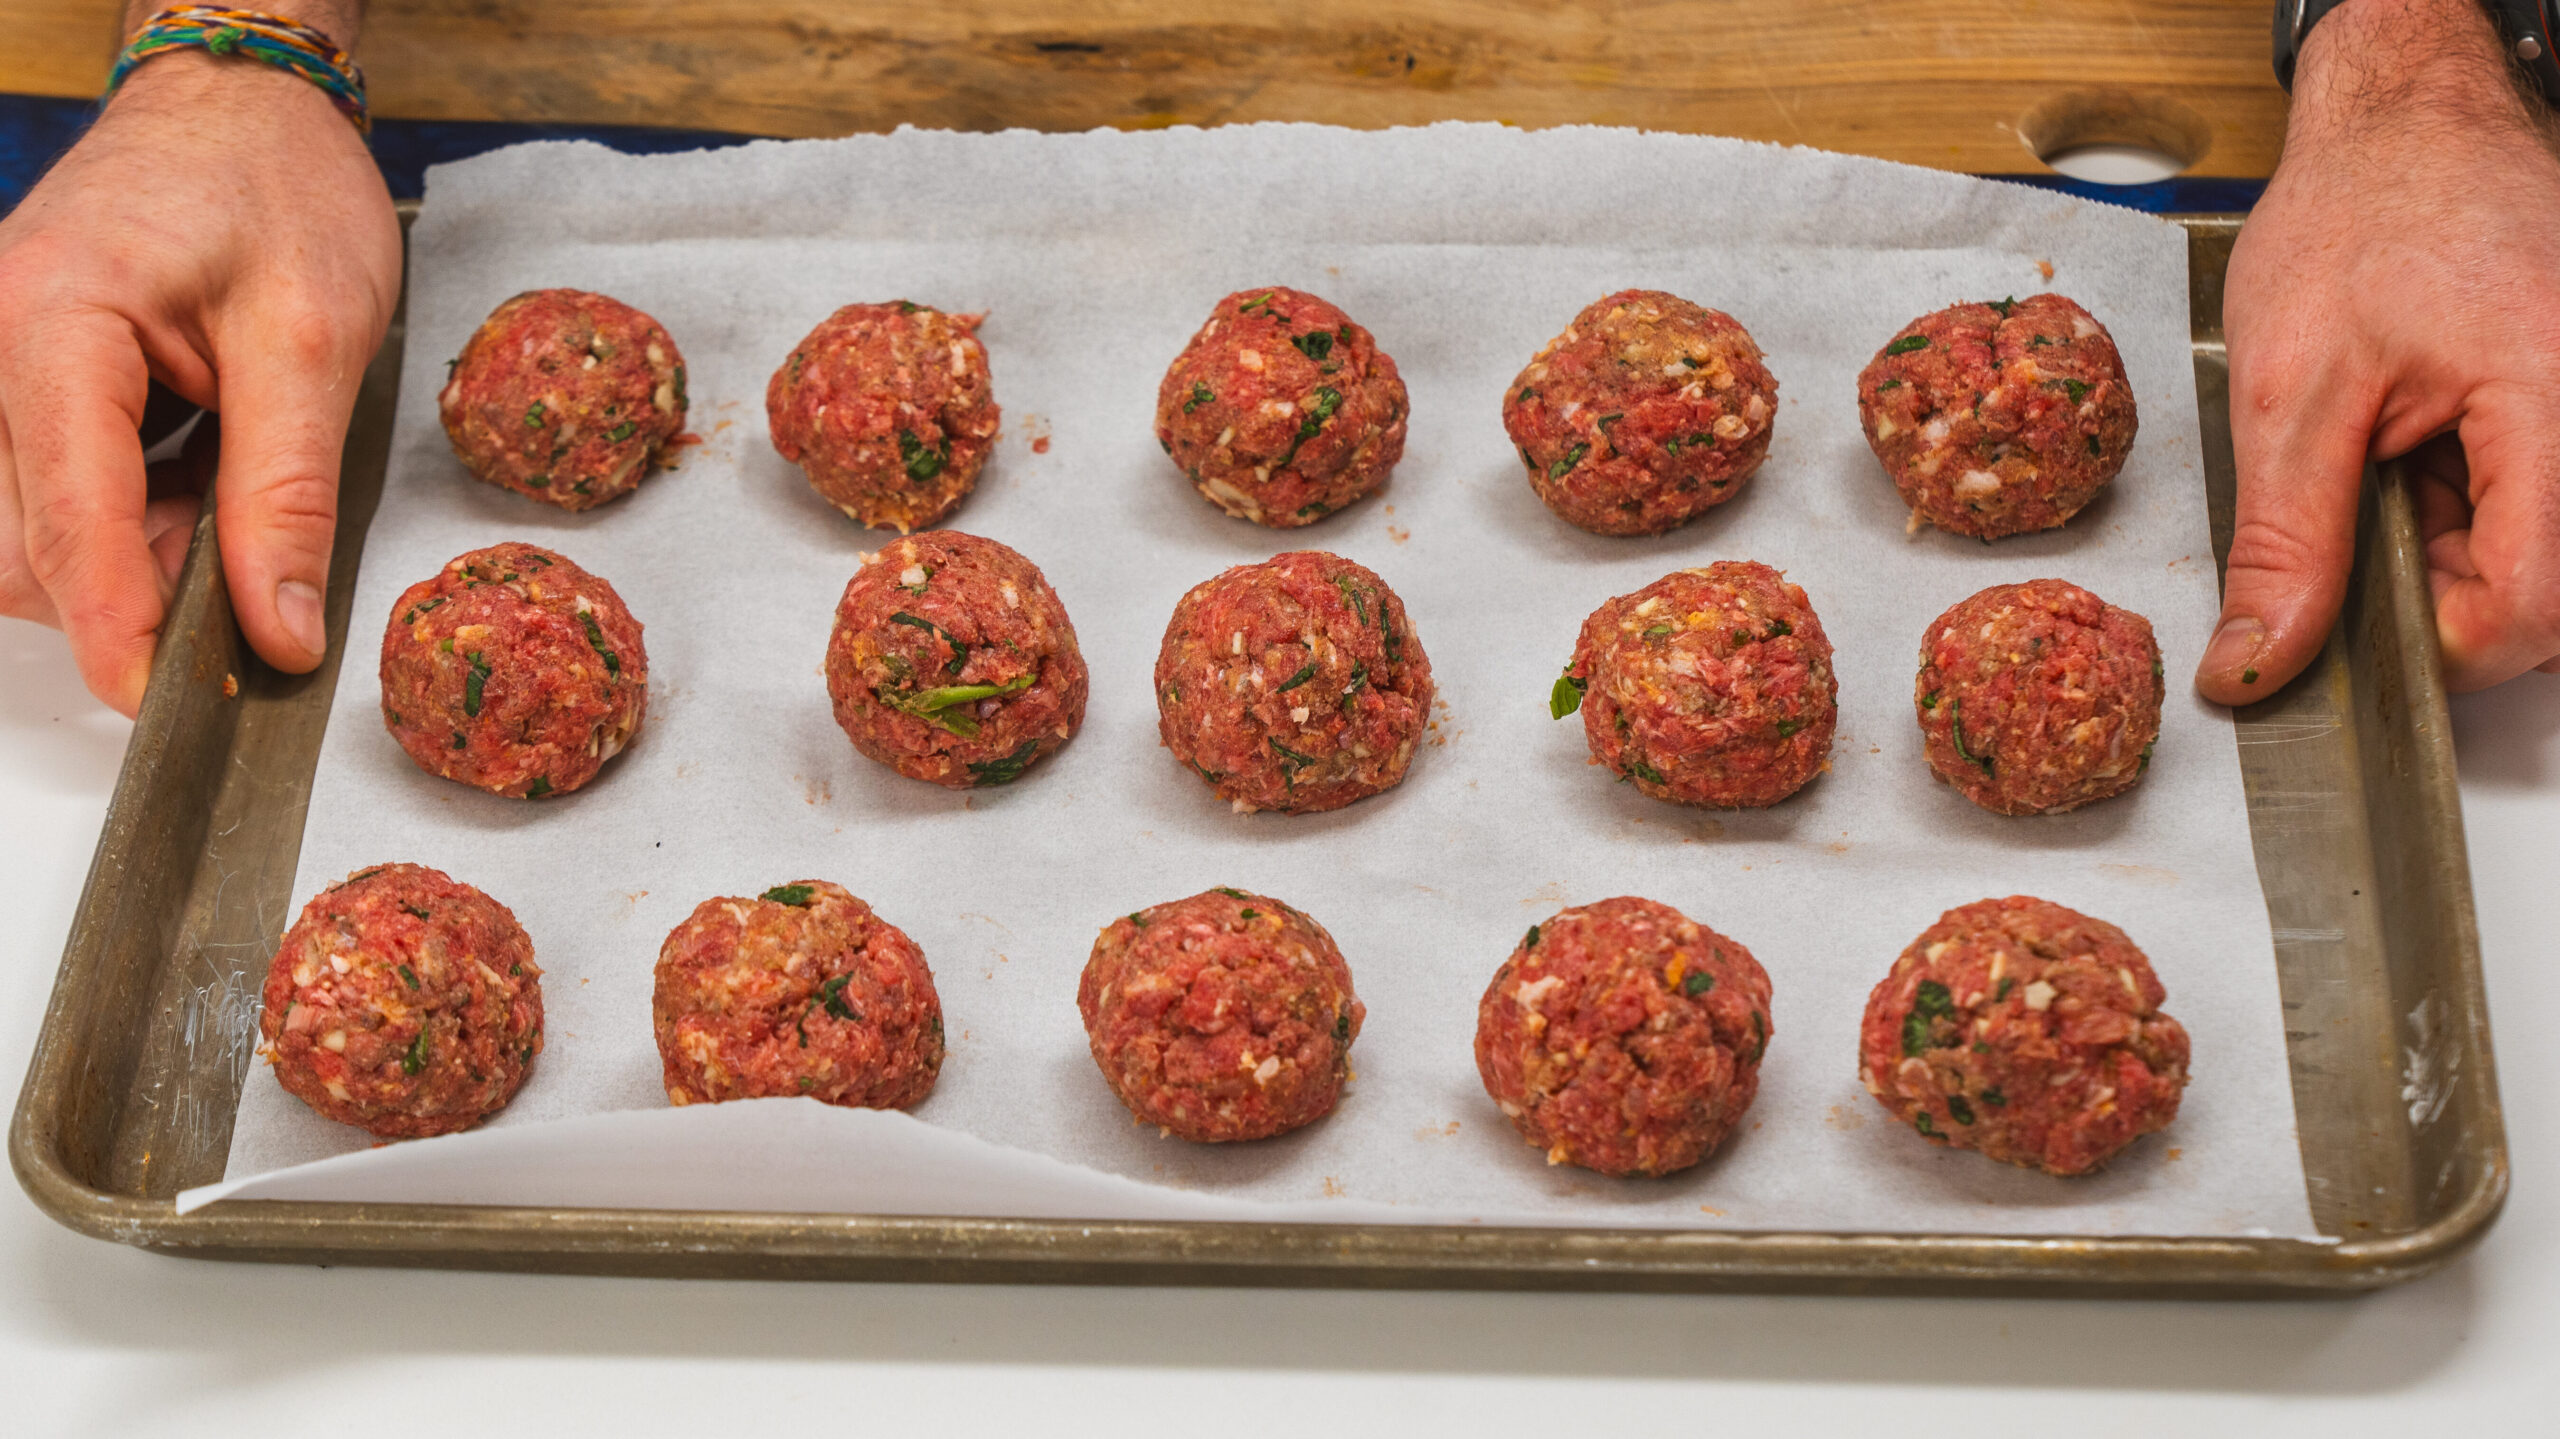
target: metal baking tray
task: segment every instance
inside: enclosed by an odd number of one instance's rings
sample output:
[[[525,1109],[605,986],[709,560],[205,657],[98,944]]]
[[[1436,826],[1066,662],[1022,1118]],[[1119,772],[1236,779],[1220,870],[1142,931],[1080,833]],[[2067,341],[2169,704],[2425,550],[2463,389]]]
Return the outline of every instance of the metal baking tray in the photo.
[[[330,662],[301,678],[270,671],[243,647],[219,580],[211,517],[199,524],[15,1115],[9,1153],[20,1182],[44,1211],[79,1232],[170,1254],[277,1262],[722,1277],[1663,1290],[1975,1290],[2232,1294],[2375,1289],[2438,1269],[2480,1236],[2501,1208],[2509,1178],[2429,588],[2407,482],[2388,464],[2369,479],[2347,612],[2309,674],[2239,715],[2239,741],[2257,860],[2271,910],[2311,1213],[2331,1244],[2269,1239],[1325,1226],[226,1201],[181,1217],[172,1196],[220,1177],[253,1040],[262,973],[295,901],[290,889],[324,720],[348,645],[353,579],[383,480],[404,336],[398,321],[366,376],[349,441],[329,610]],[[2234,489],[2220,291],[2237,219],[2190,218],[2194,352],[2217,562],[2228,552]]]

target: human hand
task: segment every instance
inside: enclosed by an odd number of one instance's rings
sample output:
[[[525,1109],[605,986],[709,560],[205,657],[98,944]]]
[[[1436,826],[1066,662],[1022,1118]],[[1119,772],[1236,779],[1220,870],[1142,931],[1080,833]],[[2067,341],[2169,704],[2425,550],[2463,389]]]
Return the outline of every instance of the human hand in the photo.
[[[2239,490],[2221,622],[2196,674],[2207,698],[2235,704],[2269,696],[2317,656],[2340,608],[2350,567],[2363,463],[2411,453],[2448,686],[2475,690],[2560,661],[2560,172],[2546,118],[2511,86],[2492,26],[2472,0],[2356,0],[2315,27],[2301,56],[2283,162],[2237,239],[2224,302]]]
[[[335,522],[339,456],[360,379],[396,308],[401,237],[387,192],[358,133],[316,87],[279,69],[189,52],[138,67],[93,128],[0,224],[0,613],[63,627],[91,692],[129,716],[137,710],[195,508],[190,495],[150,496],[139,433],[151,380],[221,416],[215,520],[233,607],[253,649],[280,670],[308,671],[324,657],[323,603]]]

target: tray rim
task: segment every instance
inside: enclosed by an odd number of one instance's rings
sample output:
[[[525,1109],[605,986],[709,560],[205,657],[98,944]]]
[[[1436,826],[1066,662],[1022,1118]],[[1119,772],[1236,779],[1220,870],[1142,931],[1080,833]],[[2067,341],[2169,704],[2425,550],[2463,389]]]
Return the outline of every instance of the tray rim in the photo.
[[[84,976],[102,962],[123,864],[153,822],[143,802],[150,781],[192,718],[183,671],[205,664],[186,644],[162,644],[107,814],[9,1132],[10,1164],[25,1192],[47,1216],[82,1234],[172,1255],[257,1261],[643,1275],[992,1282],[1389,1287],[2260,1296],[2370,1290],[2431,1274],[2478,1241],[2503,1208],[2511,1172],[2488,1038],[2486,1003],[2445,692],[2411,496],[2397,464],[2382,464],[2369,491],[2365,563],[2381,562],[2409,715],[2408,749],[2430,832],[2446,837],[2429,864],[2454,911],[2448,967],[2462,1023],[2455,1083],[2480,1128],[2480,1162],[2465,1191],[2432,1221],[2404,1234],[2323,1242],[2284,1238],[1224,1223],[224,1200],[181,1215],[172,1201],[102,1191],[75,1176],[63,1151],[60,1109],[78,1063],[71,1011]],[[193,539],[165,634],[225,633],[236,647],[209,507]],[[2196,238],[2236,234],[2239,216],[2172,216]]]

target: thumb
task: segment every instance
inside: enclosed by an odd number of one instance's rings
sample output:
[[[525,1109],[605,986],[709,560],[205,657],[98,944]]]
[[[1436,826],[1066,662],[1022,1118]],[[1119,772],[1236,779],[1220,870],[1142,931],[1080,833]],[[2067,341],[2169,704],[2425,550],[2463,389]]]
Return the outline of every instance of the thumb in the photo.
[[[2304,669],[2319,653],[2341,607],[2352,559],[2363,464],[2377,407],[2370,399],[2354,398],[2331,377],[2263,365],[2245,368],[2234,352],[2233,439],[2238,472],[2234,532],[2227,560],[2221,618],[2196,671],[2196,686],[2208,699],[2231,706],[2266,698]]]
[[[325,600],[335,529],[340,458],[364,360],[345,328],[321,313],[307,311],[282,322],[253,318],[216,348],[219,391],[220,450],[213,494],[217,531],[233,607],[250,645],[269,663],[290,673],[312,670],[326,655]]]

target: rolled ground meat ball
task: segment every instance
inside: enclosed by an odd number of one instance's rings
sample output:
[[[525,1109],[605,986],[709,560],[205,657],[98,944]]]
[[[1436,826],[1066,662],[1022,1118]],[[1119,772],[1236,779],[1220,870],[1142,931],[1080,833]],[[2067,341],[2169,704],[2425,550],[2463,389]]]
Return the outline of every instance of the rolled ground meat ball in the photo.
[[[1541,499],[1559,516],[1596,534],[1639,535],[1669,530],[1737,494],[1765,457],[1772,433],[1777,386],[1751,336],[1733,317],[1660,291],[1626,290],[1587,306],[1516,378],[1503,403],[1504,424]]]
[[[1019,553],[996,541],[951,531],[932,531],[896,541],[865,561],[841,597],[824,667],[836,719],[858,751],[904,775],[957,789],[1006,784],[1067,742],[1082,723],[1089,676],[1064,606],[1039,569]]]
[[[1826,767],[1837,714],[1831,647],[1805,593],[1767,565],[1745,560],[1675,572],[1634,593],[1606,601],[1585,622],[1572,660],[1556,686],[1550,707],[1557,719],[1580,708],[1591,753],[1598,763],[1652,797],[1715,807],[1763,807],[1787,798]]]
[[[609,583],[548,549],[512,541],[458,556],[433,578],[408,587],[396,601],[384,635],[380,667],[385,726],[421,770],[502,795],[536,799],[581,788],[636,735],[645,714],[648,664],[641,627]]]
[[[1534,927],[1497,972],[1480,1001],[1475,1046],[1477,1068],[1489,1094],[1529,1144],[1544,1150],[1549,1164],[1567,1163],[1619,1177],[1668,1175],[1699,1163],[1729,1134],[1756,1096],[1758,1070],[1770,1033],[1771,984],[1765,970],[1743,946],[1652,900],[1622,896],[1563,911]]]
[[[1280,529],[1304,525],[1352,503],[1383,483],[1403,452],[1409,409],[1407,392],[1394,363],[1367,332],[1335,306],[1304,291],[1272,287],[1238,292],[1223,299],[1168,370],[1160,386],[1155,428],[1162,447],[1205,497],[1231,515]]]
[[[481,480],[572,511],[586,510],[634,489],[683,426],[687,405],[685,362],[668,333],[652,317],[606,296],[566,288],[522,293],[502,303],[467,342],[439,396],[440,417],[457,456]]]
[[[934,1085],[946,1050],[938,995],[923,953],[908,936],[839,885],[804,879],[770,888],[758,896],[707,899],[668,935],[656,963],[652,1014],[670,1104],[802,1095],[840,1106],[903,1110],[921,1101]]]
[[[2092,500],[2120,470],[2136,435],[2135,401],[2116,347],[2104,327],[2072,300],[2046,293],[2023,300],[1959,304],[1913,321],[1879,351],[1859,376],[1861,422],[1874,451],[1918,521],[1984,539],[2060,526]]]
[[[1999,813],[2025,815],[2065,811],[2130,789],[2147,769],[2161,723],[2164,686],[2160,653],[2148,621],[2064,580],[2046,579],[1988,588],[1948,609],[1924,634],[1914,695],[1926,756],[1933,771],[1978,805]]]
[[[985,315],[946,313],[902,301],[844,306],[819,324],[793,351],[769,382],[767,400],[771,440],[784,459],[801,466],[819,496],[862,525],[908,532],[937,523],[973,489],[999,434],[1000,409],[993,400],[986,350],[975,334]]]
[[[2043,900],[2016,895],[1950,909],[1906,949],[1870,996],[1861,1029],[1861,1073],[1866,1087],[1888,1111],[1930,1139],[2057,1175],[2081,1175],[2175,1118],[2187,1077],[2189,1036],[2159,1008],[2166,992],[2142,952],[2115,926]]]
[[[260,1032],[282,1087],[323,1115],[385,1139],[429,1136],[471,1128],[504,1107],[520,1088],[544,1042],[540,973],[527,935],[506,905],[436,870],[404,862],[365,869],[313,897],[283,937],[263,984]]]
[[[1124,916],[1102,930],[1081,977],[1077,1001],[1095,1061],[1112,1090],[1138,1119],[1196,1143],[1260,1139],[1294,1130],[1331,1112],[1349,1075],[1347,1054],[1365,1018],[1346,963],[1330,935],[1313,918],[1269,897],[1223,887]]]
[[[1400,598],[1368,568],[1326,552],[1303,551],[1232,569],[1192,589],[1176,604],[1154,670],[1162,743],[1241,813],[1259,810],[1304,813],[1334,809],[1400,784],[1427,725],[1435,691],[1429,663]]]

